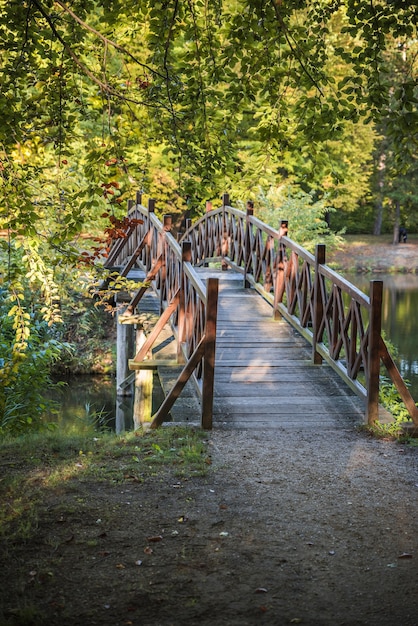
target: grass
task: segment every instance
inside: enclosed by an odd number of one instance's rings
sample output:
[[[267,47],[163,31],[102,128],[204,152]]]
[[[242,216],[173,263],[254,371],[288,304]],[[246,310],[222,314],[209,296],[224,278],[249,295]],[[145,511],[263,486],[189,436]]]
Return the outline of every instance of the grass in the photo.
[[[393,240],[393,233],[387,233],[382,235],[360,234],[346,234],[342,236],[342,238],[346,244],[349,244],[354,247],[358,246],[369,245],[385,245],[392,244]],[[412,243],[416,244],[418,241],[418,234],[408,234],[408,243]]]
[[[171,426],[149,431],[139,430],[122,436],[109,433],[99,434],[92,432],[87,434],[69,435],[58,431],[6,440],[0,443],[0,497],[3,505],[0,509],[0,538],[15,539],[25,539],[30,537],[37,523],[39,508],[46,493],[51,490],[58,491],[64,487],[76,491],[80,482],[101,482],[122,483],[127,480],[141,482],[152,476],[162,475],[167,468],[174,469],[176,476],[185,478],[206,475],[210,461],[207,451],[205,432],[195,429]]]

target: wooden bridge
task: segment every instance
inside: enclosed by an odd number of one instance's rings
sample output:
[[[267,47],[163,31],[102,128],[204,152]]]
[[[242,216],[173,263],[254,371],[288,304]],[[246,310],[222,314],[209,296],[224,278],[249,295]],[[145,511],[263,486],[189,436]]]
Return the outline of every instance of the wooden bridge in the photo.
[[[214,425],[278,427],[283,426],[346,427],[350,424],[386,422],[388,415],[379,404],[379,386],[382,367],[394,383],[416,427],[418,423],[418,409],[394,362],[381,335],[382,281],[371,281],[369,297],[326,266],[325,245],[317,245],[315,256],[287,237],[287,222],[282,221],[278,231],[258,220],[250,209],[244,212],[230,206],[229,197],[224,195],[220,208],[208,211],[195,223],[187,222],[185,231],[178,241],[171,233],[171,215],[158,220],[152,199],[145,208],[138,193],[136,202],[129,202],[127,225],[121,237],[115,240],[105,264],[110,273],[106,285],[115,278],[131,278],[139,271],[140,283],[119,304],[118,390],[121,394],[134,379],[136,422],[150,421],[152,428],[161,425],[184,397],[188,397],[192,416],[186,416],[187,404],[180,407],[180,419],[199,419],[202,428],[209,429]],[[161,406],[151,411],[152,373],[158,370],[165,392]],[[132,352],[132,328],[136,328],[136,350]],[[193,401],[197,394],[199,406]]]

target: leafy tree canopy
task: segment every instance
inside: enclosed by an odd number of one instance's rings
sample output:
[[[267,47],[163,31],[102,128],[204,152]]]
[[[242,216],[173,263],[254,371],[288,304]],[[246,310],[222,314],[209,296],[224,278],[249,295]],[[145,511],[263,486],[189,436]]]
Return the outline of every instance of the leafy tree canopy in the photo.
[[[0,255],[4,263],[3,279],[15,338],[12,354],[15,361],[28,343],[31,319],[29,311],[33,289],[41,289],[46,307],[38,312],[51,325],[59,318],[57,274],[64,274],[64,260],[76,264],[83,245],[82,232],[96,233],[107,225],[102,215],[123,216],[126,202],[138,190],[160,198],[175,211],[199,211],[203,200],[216,198],[224,190],[256,197],[260,187],[272,188],[284,179],[299,186],[306,193],[327,191],[334,204],[352,209],[367,191],[367,178],[378,133],[384,132],[390,143],[390,170],[393,174],[407,171],[416,152],[418,135],[417,92],[417,0],[165,0],[0,0],[0,111],[0,228],[7,234],[0,242]],[[405,187],[391,185],[390,191],[411,198]],[[14,361],[4,371],[15,372]]]

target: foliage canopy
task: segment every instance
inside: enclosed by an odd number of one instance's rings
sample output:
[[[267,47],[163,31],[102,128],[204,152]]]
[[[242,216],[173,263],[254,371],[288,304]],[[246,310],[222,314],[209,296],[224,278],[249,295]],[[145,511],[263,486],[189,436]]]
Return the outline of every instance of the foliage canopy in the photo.
[[[417,37],[417,5],[415,0],[287,0],[151,0],[0,0],[0,83],[0,228],[6,236],[0,240],[6,312],[13,320],[14,339],[3,376],[10,375],[25,349],[31,332],[31,294],[35,288],[41,292],[45,308],[38,312],[50,325],[60,320],[59,300],[63,276],[69,263],[73,276],[84,244],[81,233],[97,234],[108,225],[103,215],[122,218],[126,201],[138,190],[159,200],[161,209],[178,215],[187,208],[192,216],[202,210],[204,200],[215,199],[226,189],[235,197],[259,199],[260,188],[275,189],[286,181],[319,202],[326,192],[328,201],[344,213],[355,211],[361,203],[373,201],[372,172],[385,156],[387,184],[379,187],[388,206],[405,201],[409,208],[414,205],[413,188],[418,134]]]

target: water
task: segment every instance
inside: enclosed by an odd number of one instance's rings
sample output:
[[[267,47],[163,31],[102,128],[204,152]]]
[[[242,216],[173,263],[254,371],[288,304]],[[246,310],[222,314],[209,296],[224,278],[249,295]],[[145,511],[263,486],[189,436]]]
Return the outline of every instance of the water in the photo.
[[[132,429],[133,423],[133,396],[116,397],[116,382],[113,376],[72,376],[63,381],[63,386],[51,392],[50,397],[59,404],[58,415],[50,418],[60,426],[66,429],[70,425],[79,431],[93,426],[99,430],[112,430],[118,432]]]
[[[397,350],[396,362],[402,376],[410,382],[410,391],[415,400],[418,401],[418,320],[417,316],[418,306],[418,276],[413,274],[383,274],[379,273],[374,275],[345,274],[345,278],[351,282],[364,292],[369,293],[370,280],[383,280],[383,296],[382,327],[386,338]]]
[[[134,429],[133,410],[133,388],[131,389],[132,395],[122,396],[116,396],[116,379],[112,376],[74,376],[66,379],[63,385],[57,389],[52,389],[49,395],[50,399],[58,403],[58,414],[45,416],[47,420],[57,423],[59,427],[68,430],[74,428],[78,433],[93,427],[98,430],[109,430],[120,433]],[[164,398],[158,376],[154,374],[153,389],[152,414],[156,412]]]

